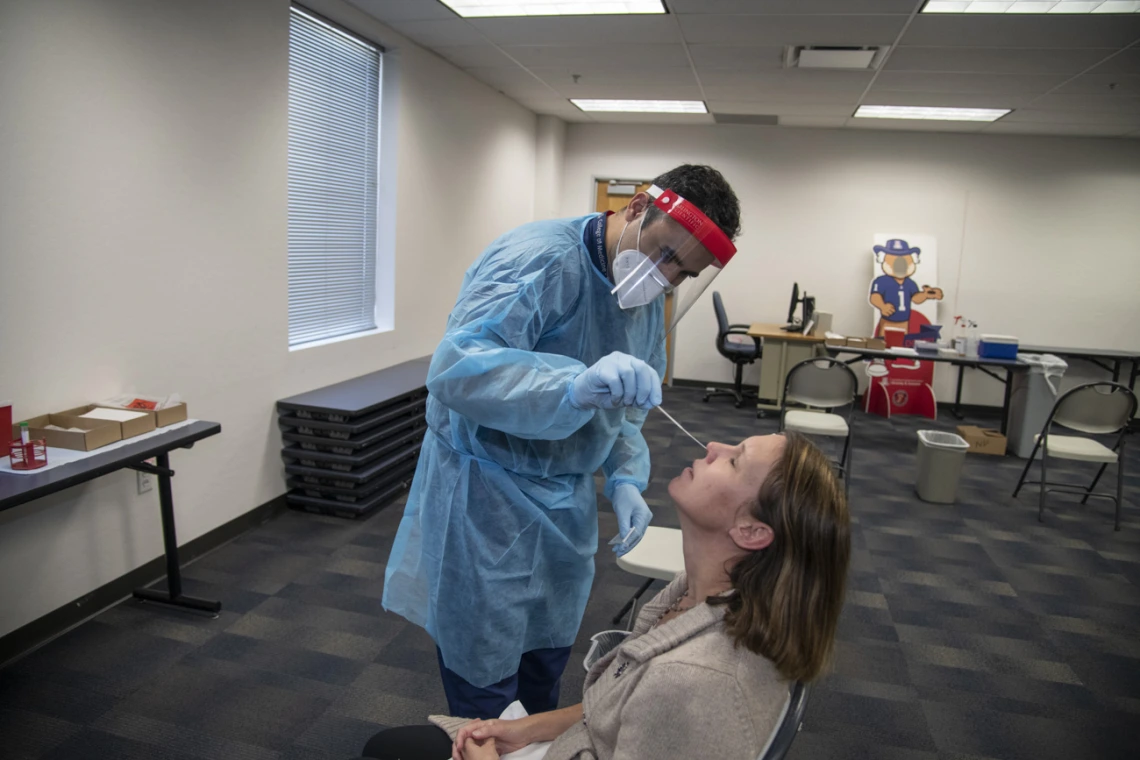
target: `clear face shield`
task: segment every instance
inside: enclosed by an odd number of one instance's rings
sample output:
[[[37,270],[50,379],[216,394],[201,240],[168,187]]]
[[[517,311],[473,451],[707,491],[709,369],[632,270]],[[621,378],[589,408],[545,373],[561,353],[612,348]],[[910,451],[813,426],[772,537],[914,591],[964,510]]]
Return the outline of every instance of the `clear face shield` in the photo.
[[[662,294],[672,294],[671,307],[667,307],[665,331],[669,334],[737,251],[726,235],[699,209],[670,190],[653,186],[647,191],[653,200],[653,206],[643,214],[638,231],[635,248],[622,249],[626,229],[622,231],[613,265],[614,280],[617,284],[612,290],[622,309],[630,309],[649,304]]]

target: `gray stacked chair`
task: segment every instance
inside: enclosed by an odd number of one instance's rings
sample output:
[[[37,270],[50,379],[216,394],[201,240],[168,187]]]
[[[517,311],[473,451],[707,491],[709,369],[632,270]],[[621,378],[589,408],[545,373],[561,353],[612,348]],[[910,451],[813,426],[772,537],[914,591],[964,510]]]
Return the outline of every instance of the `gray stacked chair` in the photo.
[[[858,386],[857,379],[849,366],[832,357],[818,357],[799,362],[790,369],[786,377],[781,413],[780,431],[789,430],[815,436],[840,437],[844,439],[843,452],[836,466],[844,481],[845,491],[849,493],[852,440],[852,418]],[[788,409],[789,404],[797,404],[825,411],[811,411],[804,409]],[[847,411],[843,414],[835,412],[845,407]]]
[[[1015,499],[1026,481],[1039,450],[1041,458],[1041,480],[1027,483],[1040,485],[1038,522],[1043,522],[1047,491],[1083,494],[1082,505],[1091,497],[1108,499],[1115,502],[1115,530],[1120,531],[1123,504],[1124,466],[1124,449],[1130,423],[1137,410],[1137,399],[1131,388],[1108,380],[1077,385],[1059,397],[1035,442],[1034,448],[1013,493]],[[1049,458],[1098,463],[1102,465],[1088,487],[1077,484],[1050,482],[1047,478]],[[1117,481],[1115,494],[1094,490],[1108,465],[1117,463]],[[1051,432],[1054,424],[1086,435],[1080,436],[1058,435]],[[1107,446],[1088,435],[1116,436],[1111,446]]]

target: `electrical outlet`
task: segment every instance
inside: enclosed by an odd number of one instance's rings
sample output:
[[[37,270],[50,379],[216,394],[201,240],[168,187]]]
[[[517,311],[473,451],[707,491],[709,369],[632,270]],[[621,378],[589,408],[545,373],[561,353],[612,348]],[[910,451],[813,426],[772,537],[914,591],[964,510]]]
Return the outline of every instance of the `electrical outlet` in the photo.
[[[147,493],[153,490],[154,484],[154,476],[148,473],[140,472],[136,472],[137,478],[137,490],[139,495]],[[156,463],[154,459],[146,460],[151,465]]]

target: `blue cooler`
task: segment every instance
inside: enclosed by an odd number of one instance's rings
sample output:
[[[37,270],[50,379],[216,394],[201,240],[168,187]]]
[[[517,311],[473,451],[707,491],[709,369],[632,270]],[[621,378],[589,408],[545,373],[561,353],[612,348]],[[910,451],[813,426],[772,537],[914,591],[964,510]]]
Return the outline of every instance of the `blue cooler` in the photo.
[[[979,343],[978,352],[979,357],[990,359],[1004,359],[1013,360],[1017,358],[1019,342],[1018,338],[1012,336],[988,334],[983,334]]]

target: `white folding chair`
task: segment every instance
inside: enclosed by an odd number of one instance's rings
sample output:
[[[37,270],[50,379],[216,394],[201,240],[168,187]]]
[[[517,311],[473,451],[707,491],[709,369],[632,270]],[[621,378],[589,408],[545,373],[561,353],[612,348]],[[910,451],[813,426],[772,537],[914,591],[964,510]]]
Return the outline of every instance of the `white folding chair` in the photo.
[[[617,559],[618,566],[625,571],[647,578],[642,586],[614,617],[612,623],[617,626],[628,611],[629,614],[627,629],[632,630],[636,617],[637,602],[655,580],[671,581],[680,573],[684,571],[684,561],[681,536],[681,531],[677,529],[650,526],[641,540],[631,551]]]
[[[843,452],[836,467],[844,481],[845,492],[849,494],[851,453],[853,440],[851,418],[858,387],[856,378],[849,366],[832,357],[817,357],[799,362],[787,373],[781,415],[780,431],[789,430],[809,435],[844,438]],[[803,409],[789,409],[788,404],[799,404],[824,411],[811,411]],[[846,414],[836,413],[843,407],[847,407]]]
[[[1041,480],[1028,483],[1040,485],[1038,522],[1043,522],[1047,491],[1083,494],[1082,505],[1091,497],[1111,499],[1115,502],[1115,530],[1120,531],[1123,502],[1124,465],[1124,446],[1130,423],[1137,409],[1137,398],[1130,388],[1116,382],[1100,381],[1076,386],[1058,398],[1040,434],[1035,437],[1035,445],[1013,493],[1015,499],[1024,484],[1039,449],[1041,453]],[[1089,486],[1047,481],[1048,462],[1050,458],[1099,463],[1101,467]],[[1117,463],[1117,485],[1115,494],[1093,491],[1105,469],[1112,463]],[[1090,437],[1055,435],[1050,431],[1054,424],[1088,435],[1118,435],[1110,448]]]

